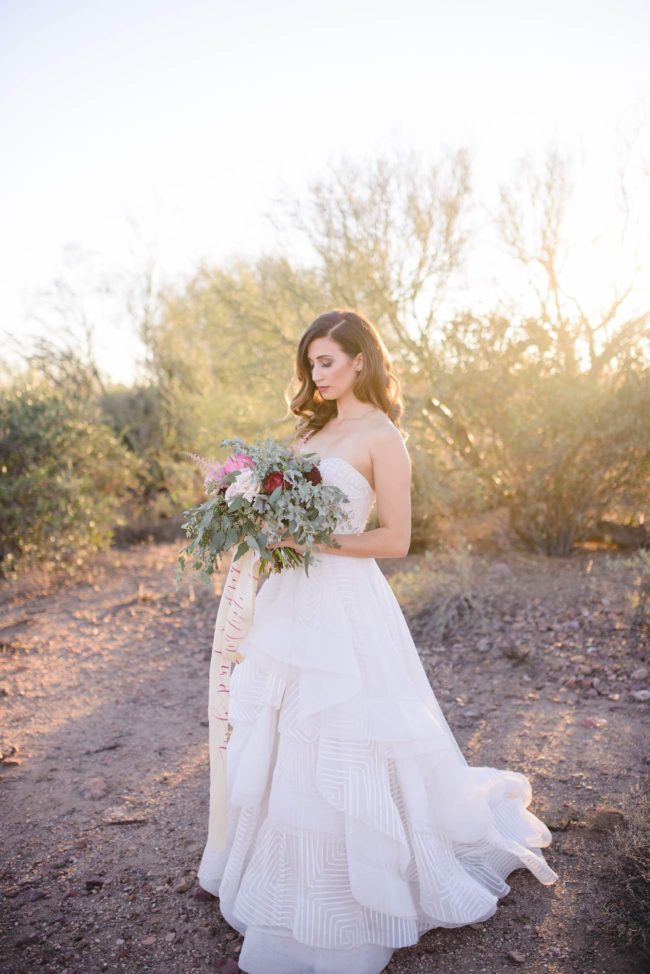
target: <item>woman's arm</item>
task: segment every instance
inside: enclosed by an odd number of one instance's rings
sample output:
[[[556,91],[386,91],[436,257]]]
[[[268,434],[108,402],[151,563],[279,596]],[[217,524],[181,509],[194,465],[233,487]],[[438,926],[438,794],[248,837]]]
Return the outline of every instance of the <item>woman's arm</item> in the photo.
[[[335,548],[321,544],[314,545],[314,550],[325,553],[346,556],[352,556],[368,558],[391,558],[404,557],[408,552],[408,546],[400,545],[398,546],[389,528],[380,527],[357,534],[333,534],[332,536],[342,547]],[[304,545],[297,550],[304,550]]]
[[[322,544],[314,546],[317,551],[347,556],[379,558],[405,557],[409,550],[411,535],[411,461],[401,434],[395,426],[384,428],[371,442],[371,455],[376,498],[376,505],[379,527],[359,534],[333,534],[334,538],[342,548],[334,548]]]

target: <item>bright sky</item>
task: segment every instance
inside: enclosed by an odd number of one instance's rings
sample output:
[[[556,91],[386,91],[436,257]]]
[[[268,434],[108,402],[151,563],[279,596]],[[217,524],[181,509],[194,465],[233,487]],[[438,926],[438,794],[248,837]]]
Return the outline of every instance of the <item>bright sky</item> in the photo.
[[[292,0],[199,3],[194,0],[117,0],[101,4],[67,0],[0,0],[0,261],[0,331],[26,334],[37,327],[32,317],[35,295],[64,273],[74,252],[93,253],[92,267],[129,272],[144,263],[148,241],[155,242],[158,262],[167,278],[189,273],[202,256],[217,261],[234,252],[257,254],[271,241],[272,228],[263,214],[279,191],[301,192],[340,152],[368,157],[397,141],[426,155],[466,143],[474,149],[479,183],[489,194],[526,150],[542,151],[550,139],[583,152],[595,183],[611,166],[616,131],[636,101],[650,97],[650,2],[646,0],[489,0],[330,0],[323,4]],[[126,382],[132,378],[138,349],[127,324],[99,308],[98,351],[105,371]],[[41,310],[40,330],[49,328]]]

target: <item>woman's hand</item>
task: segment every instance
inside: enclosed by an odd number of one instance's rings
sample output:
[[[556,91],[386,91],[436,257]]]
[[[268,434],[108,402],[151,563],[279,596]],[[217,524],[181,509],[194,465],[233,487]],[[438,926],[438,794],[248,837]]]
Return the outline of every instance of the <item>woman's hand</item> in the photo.
[[[291,548],[301,554],[305,554],[307,550],[307,545],[297,543],[291,538],[290,537],[272,544],[267,544],[266,546],[269,550],[273,550],[275,548],[284,547]]]

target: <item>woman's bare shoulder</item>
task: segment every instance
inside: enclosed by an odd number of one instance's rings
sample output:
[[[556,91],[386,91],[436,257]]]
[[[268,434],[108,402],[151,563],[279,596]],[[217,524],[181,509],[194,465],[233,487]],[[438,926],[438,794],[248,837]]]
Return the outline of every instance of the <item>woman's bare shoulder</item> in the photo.
[[[381,417],[377,417],[370,432],[369,443],[373,459],[382,454],[387,454],[395,459],[408,454],[403,433],[390,419],[385,413]]]
[[[387,415],[383,411],[372,418],[369,428],[373,440],[379,443],[389,443],[404,442],[403,434]]]

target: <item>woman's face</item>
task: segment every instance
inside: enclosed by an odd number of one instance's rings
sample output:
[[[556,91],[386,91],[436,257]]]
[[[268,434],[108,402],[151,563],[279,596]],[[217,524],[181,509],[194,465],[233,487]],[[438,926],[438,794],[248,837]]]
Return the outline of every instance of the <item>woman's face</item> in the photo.
[[[338,399],[352,387],[362,363],[362,357],[361,352],[352,360],[337,342],[327,335],[313,340],[307,348],[308,364],[313,381],[318,388],[323,399],[328,400]]]

